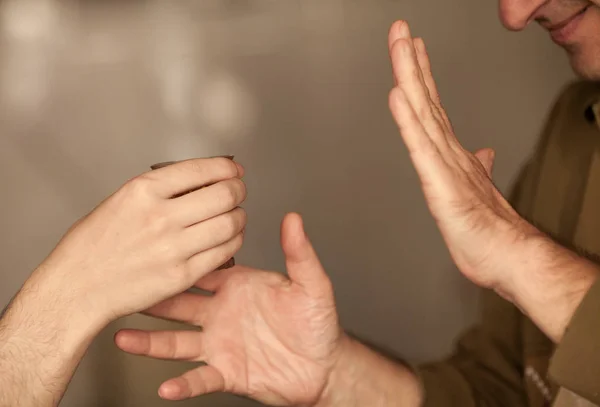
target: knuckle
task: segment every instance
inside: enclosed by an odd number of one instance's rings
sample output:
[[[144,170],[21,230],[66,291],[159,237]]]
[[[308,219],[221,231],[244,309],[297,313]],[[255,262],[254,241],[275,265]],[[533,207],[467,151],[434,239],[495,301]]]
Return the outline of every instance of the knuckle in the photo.
[[[172,267],[168,268],[166,272],[165,271],[166,286],[171,286],[173,290],[178,288],[186,285],[190,278],[191,270],[187,265],[182,263],[178,263]]]
[[[168,212],[159,207],[151,209],[147,215],[146,223],[151,227],[155,234],[159,236],[163,233],[170,228],[171,223],[171,219]]]
[[[401,39],[398,39],[392,44],[391,51],[394,56],[399,56],[404,54],[405,52],[410,51],[410,47],[412,46],[408,40],[403,38],[399,38]]]
[[[240,217],[240,211],[236,210],[226,214],[224,224],[223,230],[227,237],[232,237],[239,233],[243,226],[243,220],[241,215]]]
[[[219,183],[218,198],[222,205],[229,208],[233,208],[238,205],[245,200],[246,196],[246,187],[244,183],[239,179],[235,178]]]
[[[214,254],[216,258],[216,264],[223,264],[235,255],[241,248],[243,244],[244,240],[243,235],[239,233],[217,249]]]
[[[213,162],[214,170],[216,172],[221,176],[225,178],[231,178],[237,176],[238,172],[237,167],[233,161],[227,158],[223,157],[217,157],[210,160]]]
[[[181,170],[188,170],[199,174],[203,174],[206,170],[207,165],[206,164],[206,159],[190,159],[192,160],[182,161],[177,163],[172,166],[176,167],[180,167]]]
[[[241,207],[240,207],[235,210],[239,213],[239,230],[243,229],[246,226],[248,217],[247,213],[245,209]]]
[[[239,204],[245,201],[247,197],[247,187],[244,181],[238,178],[234,178],[233,181],[236,185],[237,197],[237,204]]]
[[[232,239],[231,244],[231,249],[233,253],[237,252],[242,246],[244,241],[244,237],[243,234],[239,233]]]
[[[432,106],[427,103],[421,103],[417,110],[417,116],[422,119],[427,119],[432,118],[433,114],[433,112],[431,107]]]
[[[220,238],[221,242],[226,242],[230,240],[240,233],[242,229],[241,223],[238,217],[232,213],[225,215],[223,224],[220,228]]]
[[[148,174],[142,174],[130,180],[123,186],[122,191],[130,197],[137,198],[144,198],[151,194],[155,180]]]
[[[389,92],[388,99],[389,108],[398,126],[404,125],[401,119],[403,116],[401,113],[403,109],[407,108],[406,104],[407,102],[403,92],[399,87],[395,87]]]
[[[221,178],[223,179],[235,177],[237,174],[237,167],[233,161],[223,157],[217,157],[213,158],[207,158],[193,159],[180,162],[174,165],[184,168],[189,171],[207,176],[210,178]]]
[[[225,182],[222,182],[218,185],[220,186],[219,201],[225,206],[229,207],[233,207],[237,205],[238,201],[238,189],[234,182],[229,181]]]
[[[219,262],[225,261],[230,258],[234,256],[237,251],[241,248],[243,241],[236,236],[236,237],[232,239],[222,246],[222,247],[219,251]]]
[[[155,243],[153,253],[154,251],[154,258],[159,259],[162,264],[167,265],[174,265],[178,263],[181,257],[181,252],[177,244],[173,240],[172,238],[164,238]],[[160,235],[164,237],[164,234]]]
[[[245,228],[247,224],[247,215],[246,211],[242,208],[238,208],[238,212],[236,226],[235,233],[240,234]]]
[[[164,202],[155,198],[153,191],[156,180],[149,176],[145,175],[141,175],[129,181],[118,191],[116,203],[118,205],[115,210],[122,211],[126,210],[129,215],[142,222],[143,226],[140,232],[157,234],[163,232],[169,228],[173,219],[172,213],[168,209],[168,205]]]
[[[399,89],[395,87],[389,92],[388,97],[388,105],[393,114],[395,114],[396,108],[398,104],[398,95]]]
[[[166,336],[167,349],[168,349],[167,353],[167,357],[170,359],[174,359],[177,355],[178,344],[176,335],[172,333],[167,333]]]

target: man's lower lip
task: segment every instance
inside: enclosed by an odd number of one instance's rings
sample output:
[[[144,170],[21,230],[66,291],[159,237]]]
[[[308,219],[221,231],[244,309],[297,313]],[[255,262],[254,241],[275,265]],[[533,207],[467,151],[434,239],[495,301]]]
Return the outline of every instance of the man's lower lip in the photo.
[[[587,11],[586,9],[576,16],[567,24],[562,28],[550,31],[551,39],[556,43],[560,45],[564,45],[568,44],[575,33],[580,23]]]

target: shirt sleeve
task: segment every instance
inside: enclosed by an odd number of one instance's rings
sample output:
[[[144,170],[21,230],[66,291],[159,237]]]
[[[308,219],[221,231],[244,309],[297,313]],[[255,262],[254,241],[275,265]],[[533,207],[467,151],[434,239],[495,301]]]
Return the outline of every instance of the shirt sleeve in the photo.
[[[523,368],[521,334],[521,312],[492,292],[486,291],[483,295],[483,317],[481,323],[461,337],[452,355],[444,361],[422,366],[416,369],[422,384],[425,396],[424,407],[441,407],[450,406],[473,407],[483,406],[490,407],[511,406],[516,407],[527,406],[527,399],[522,376]]]
[[[571,322],[567,328],[564,336],[551,361],[549,373],[551,378],[559,385],[600,406],[600,279],[592,287],[585,297],[574,315]]]

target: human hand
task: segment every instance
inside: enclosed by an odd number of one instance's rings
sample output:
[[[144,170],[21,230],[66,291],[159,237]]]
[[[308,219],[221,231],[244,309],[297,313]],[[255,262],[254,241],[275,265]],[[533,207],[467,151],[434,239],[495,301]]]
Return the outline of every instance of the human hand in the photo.
[[[72,227],[33,275],[27,286],[41,286],[60,304],[87,319],[93,320],[96,329],[100,329],[111,320],[139,311],[186,290],[202,277],[227,261],[242,245],[246,216],[244,210],[238,207],[246,198],[246,189],[242,180],[243,168],[226,157],[188,160],[143,174],[131,180]]]
[[[263,271],[240,266],[211,273],[199,281],[195,286],[215,293],[211,297],[187,292],[169,299],[145,311],[147,315],[184,322],[202,328],[202,331],[153,331],[124,330],[117,333],[115,340],[118,347],[127,352],[156,358],[202,362],[206,364],[162,384],[158,392],[164,399],[179,400],[213,392],[227,392],[247,396],[269,405],[283,406],[294,405],[311,405],[318,400],[347,338],[339,326],[332,286],[314,250],[304,232],[301,219],[298,215],[289,215],[283,220],[281,241],[285,255],[289,278],[279,273]]]
[[[407,23],[400,21],[392,26],[389,36],[390,53],[396,85],[390,94],[390,108],[420,179],[427,202],[455,262],[464,275],[480,286],[495,289],[503,295],[511,295],[512,287],[511,263],[523,260],[524,253],[519,244],[531,236],[539,234],[537,230],[522,219],[508,203],[494,185],[491,178],[494,152],[488,148],[472,154],[462,147],[441,104],[423,40],[412,38]]]

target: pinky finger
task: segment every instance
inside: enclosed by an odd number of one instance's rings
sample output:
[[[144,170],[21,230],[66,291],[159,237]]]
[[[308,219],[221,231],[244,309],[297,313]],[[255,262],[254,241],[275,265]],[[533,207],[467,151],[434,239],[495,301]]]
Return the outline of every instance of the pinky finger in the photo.
[[[168,380],[161,385],[158,391],[160,397],[164,399],[173,401],[186,399],[212,393],[221,392],[225,390],[225,386],[224,379],[220,372],[215,368],[211,366],[204,366],[191,370],[176,378]]]
[[[193,255],[187,262],[187,267],[189,270],[189,275],[191,279],[190,286],[195,283],[209,273],[215,270],[226,262],[231,258],[239,251],[243,244],[244,237],[244,233],[242,232],[230,240],[218,246],[203,252]]]

